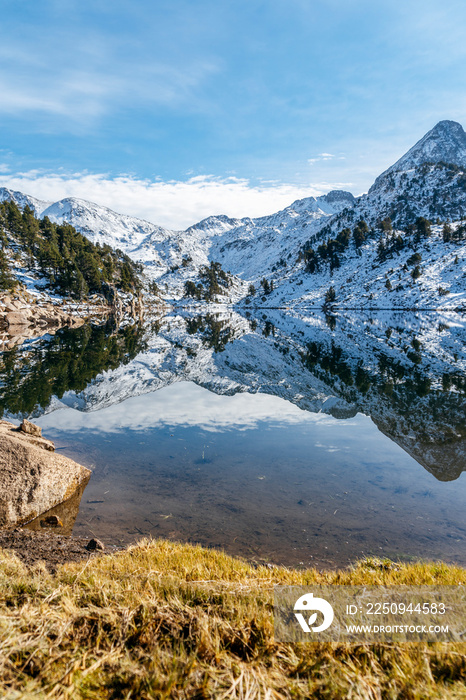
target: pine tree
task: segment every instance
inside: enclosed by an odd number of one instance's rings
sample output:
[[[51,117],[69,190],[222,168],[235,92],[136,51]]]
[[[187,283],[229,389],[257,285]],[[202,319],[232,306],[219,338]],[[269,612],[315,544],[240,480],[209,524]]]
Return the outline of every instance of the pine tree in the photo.
[[[12,289],[15,285],[15,280],[12,276],[10,272],[10,268],[9,264],[8,259],[3,249],[0,252],[0,290],[7,290]]]
[[[0,202],[0,247],[4,250],[9,246],[5,230],[17,249],[20,257],[26,257],[27,263],[31,269],[39,270],[47,282],[48,287],[61,293],[74,295],[80,298],[90,290],[100,293],[104,281],[114,283],[125,291],[138,292],[141,286],[137,273],[141,272],[141,267],[120,251],[113,251],[108,245],[100,246],[93,244],[69,224],[56,225],[46,217],[39,221],[31,209],[26,206],[22,212],[14,202]]]
[[[353,236],[356,247],[358,248],[365,242],[367,234],[369,230],[367,223],[361,219],[358,223],[353,232]]]
[[[431,236],[431,224],[429,220],[423,217],[417,217],[416,224],[415,239],[418,243],[422,239]]]
[[[335,290],[333,286],[331,286],[327,291],[325,295],[324,300],[323,309],[327,308],[335,302],[336,298],[336,294]]]
[[[265,278],[263,278],[260,283],[263,288],[264,294],[268,295],[269,293],[270,295],[271,288],[270,290],[270,285],[267,279]]]

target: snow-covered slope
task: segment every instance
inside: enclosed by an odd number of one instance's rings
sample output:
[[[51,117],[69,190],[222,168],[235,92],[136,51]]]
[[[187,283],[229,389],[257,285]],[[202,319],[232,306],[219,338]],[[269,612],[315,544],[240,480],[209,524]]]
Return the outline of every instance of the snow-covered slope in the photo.
[[[293,258],[311,231],[317,231],[320,223],[356,201],[351,193],[336,191],[317,198],[311,197],[295,202],[284,210],[270,216],[253,219],[234,219],[222,215],[209,217],[183,231],[169,230],[146,221],[119,214],[105,207],[75,198],[67,198],[51,204],[4,189],[4,198],[12,198],[19,206],[30,205],[39,216],[46,216],[55,223],[68,222],[95,243],[106,244],[120,249],[145,267],[148,276],[156,281],[168,297],[180,298],[183,294],[185,281],[196,277],[199,268],[213,260],[221,262],[224,268],[234,275],[248,280],[271,269],[284,255]],[[233,301],[245,295],[247,286],[238,282],[228,298]]]
[[[426,163],[439,163],[454,164],[463,168],[466,167],[466,134],[459,123],[449,120],[445,120],[440,122],[423,137],[404,155],[378,178],[384,178],[388,173],[398,171],[406,171]]]
[[[29,195],[24,194],[18,191],[15,191],[5,187],[0,187],[0,201],[14,201],[19,207],[23,208],[27,206],[32,210],[37,217],[41,217],[43,211],[52,203],[40,200]]]
[[[275,290],[267,299],[268,305],[306,304],[321,306],[330,285],[336,290],[336,306],[384,308],[466,307],[466,234],[459,234],[454,241],[444,242],[443,223],[450,222],[454,231],[462,232],[462,220],[466,213],[466,135],[460,125],[454,122],[441,122],[392,167],[379,176],[367,194],[357,199],[354,206],[334,215],[310,235],[303,249],[317,249],[319,245],[335,238],[346,228],[352,233],[360,220],[364,220],[369,228],[364,244],[358,247],[352,240],[345,250],[339,253],[339,265],[331,269],[328,261],[321,261],[317,273],[309,274],[302,260],[274,279]],[[434,222],[431,236],[416,237],[412,230],[419,216]],[[381,230],[380,222],[388,217],[392,220],[394,231]],[[389,254],[380,255],[380,242],[389,249]]]
[[[442,221],[461,219],[466,211],[466,134],[460,124],[450,121],[442,121],[430,131],[407,153],[377,178],[367,193],[359,198],[353,211],[334,218],[333,227],[337,228],[345,225],[349,225],[362,218],[372,225],[388,215],[394,224],[412,224],[419,215],[435,221],[439,217]]]
[[[58,223],[64,220],[95,242],[104,243],[120,248],[138,262],[145,264],[155,279],[162,279],[173,289],[192,276],[197,269],[211,260],[220,261],[226,269],[236,275],[254,275],[254,269],[247,269],[246,261],[251,261],[263,271],[265,261],[269,258],[272,266],[290,245],[295,252],[308,234],[307,227],[354,204],[354,196],[345,192],[332,192],[316,199],[312,197],[296,201],[290,206],[274,215],[253,219],[234,219],[224,216],[212,216],[190,227],[185,231],[172,231],[138,219],[118,214],[109,209],[81,200],[69,198],[53,204],[43,211],[42,215]],[[184,258],[191,262],[181,271],[171,269],[181,267]],[[251,246],[246,257],[244,253],[245,244]],[[272,238],[275,244],[271,250]]]
[[[95,243],[107,244],[115,248],[119,248],[126,252],[133,250],[139,246],[148,235],[157,235],[162,239],[168,238],[171,232],[146,221],[119,214],[108,208],[93,204],[84,200],[73,198],[66,198],[50,205],[40,213],[42,217],[46,216],[55,223],[68,222]]]
[[[424,216],[431,219],[454,220],[460,219],[466,212],[466,134],[460,124],[452,121],[441,121],[400,159],[377,178],[367,194],[359,199],[355,215],[372,221],[381,216],[390,216],[395,223],[412,223],[416,216]]]
[[[305,306],[321,308],[330,286],[335,290],[335,308],[403,309],[426,308],[466,308],[466,241],[444,243],[442,225],[432,226],[432,234],[418,242],[403,231],[395,231],[387,237],[373,236],[359,248],[350,245],[342,256],[340,267],[332,270],[327,262],[321,263],[319,270],[310,274],[302,260],[288,275],[275,282],[275,290],[266,297],[266,306]],[[395,246],[391,251],[387,242],[389,253],[381,259],[378,251],[381,241],[389,241],[394,238],[399,239],[404,247],[399,249]],[[260,303],[261,297],[251,302]]]
[[[425,163],[418,166],[414,169],[392,171],[378,178],[367,194],[359,199],[356,215],[372,222],[389,215],[393,222],[406,225],[414,222],[419,215],[434,221],[439,218],[443,221],[461,219],[466,212],[466,176],[464,170],[454,165],[447,165],[442,163],[432,164]]]
[[[272,215],[255,219],[244,220],[240,225],[211,241],[210,258],[220,261],[225,268],[244,278],[255,280],[277,269],[286,267],[290,260],[294,260],[300,247],[310,236],[315,235],[329,218],[347,208],[353,207],[356,201],[351,193],[342,191],[334,191],[317,198],[311,197],[296,201],[288,207]]]

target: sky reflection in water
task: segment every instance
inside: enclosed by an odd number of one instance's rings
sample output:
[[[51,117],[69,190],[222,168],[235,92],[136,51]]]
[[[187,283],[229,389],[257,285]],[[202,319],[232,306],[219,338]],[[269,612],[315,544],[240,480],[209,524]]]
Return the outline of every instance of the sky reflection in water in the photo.
[[[359,414],[347,420],[338,420],[326,414],[312,414],[274,395],[241,393],[223,397],[189,382],[177,382],[154,393],[139,396],[94,412],[80,412],[70,408],[59,409],[38,419],[45,435],[55,441],[60,451],[93,468],[93,475],[84,495],[74,534],[94,534],[109,542],[133,543],[143,535],[196,542],[254,559],[292,565],[342,565],[366,555],[437,558],[466,564],[465,480],[463,476],[453,482],[439,482],[394,442],[380,432],[369,417]]]

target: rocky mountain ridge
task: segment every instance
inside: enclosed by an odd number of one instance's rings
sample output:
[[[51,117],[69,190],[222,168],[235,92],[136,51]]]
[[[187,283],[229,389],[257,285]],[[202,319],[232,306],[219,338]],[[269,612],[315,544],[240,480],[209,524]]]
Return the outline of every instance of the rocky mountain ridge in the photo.
[[[411,308],[420,304],[431,307],[459,308],[466,303],[464,288],[466,251],[461,221],[466,212],[466,135],[461,125],[451,121],[441,121],[401,158],[377,178],[367,194],[355,198],[348,192],[334,191],[320,197],[300,199],[276,214],[264,217],[236,219],[222,215],[209,217],[183,231],[169,230],[149,222],[118,214],[106,208],[70,197],[55,203],[42,202],[21,193],[0,188],[0,199],[11,198],[23,207],[26,203],[41,216],[47,216],[54,222],[68,222],[94,242],[106,243],[118,248],[144,266],[147,278],[156,282],[163,296],[172,301],[184,299],[187,281],[198,281],[200,270],[212,261],[219,262],[232,276],[229,292],[217,300],[226,303],[242,302],[253,306],[268,305],[322,305],[329,287],[335,287],[337,305],[358,305],[385,308]],[[318,275],[310,274],[302,254],[336,237],[346,229],[350,231],[350,242],[338,255],[338,269],[322,264]],[[413,242],[409,230],[420,216],[439,223],[429,241],[423,241],[421,273],[412,285],[410,261],[419,242]],[[380,240],[388,238],[386,231],[380,229],[380,222],[389,217],[392,228],[390,234],[404,242],[404,252],[396,250],[387,266],[377,253]],[[361,244],[355,244],[351,237],[360,220],[365,222],[368,229]],[[451,221],[455,240],[443,241],[441,224]],[[263,295],[260,285],[265,278],[267,286]],[[256,294],[250,294],[251,287],[256,289]]]
[[[389,172],[406,171],[426,163],[434,163],[455,164],[461,167],[466,167],[466,134],[459,123],[449,120],[443,120],[438,123],[428,132],[403,156],[377,178],[383,179]]]

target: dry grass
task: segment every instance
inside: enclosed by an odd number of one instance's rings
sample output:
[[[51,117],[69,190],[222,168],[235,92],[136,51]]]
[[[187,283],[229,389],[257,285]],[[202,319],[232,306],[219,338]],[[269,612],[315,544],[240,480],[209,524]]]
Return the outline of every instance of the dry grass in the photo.
[[[361,563],[351,571],[327,572],[256,568],[219,552],[169,542],[144,540],[127,551],[79,564],[67,564],[52,576],[40,565],[28,572],[14,556],[0,552],[0,695],[4,698],[216,698],[223,699],[328,698],[396,699],[466,698],[466,646],[421,644],[410,647],[384,645],[294,646],[274,643],[272,614],[273,584],[350,583],[466,584],[466,570],[440,563],[401,565],[395,569],[373,560]]]

